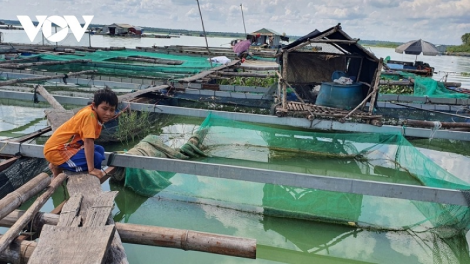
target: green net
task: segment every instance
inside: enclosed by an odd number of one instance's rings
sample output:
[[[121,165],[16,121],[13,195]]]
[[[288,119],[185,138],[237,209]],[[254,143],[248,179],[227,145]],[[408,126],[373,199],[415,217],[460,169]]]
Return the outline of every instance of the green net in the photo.
[[[466,192],[470,185],[440,167],[422,153],[399,134],[329,133],[289,130],[243,123],[209,115],[197,129],[196,134],[208,157],[199,157],[198,161],[274,170],[403,184],[456,189]],[[145,196],[169,196],[188,201],[283,217],[318,220],[322,221],[382,229],[399,230],[409,229],[418,230],[446,230],[445,236],[467,229],[470,220],[468,207],[414,201],[403,199],[380,197],[271,184],[265,184],[176,173],[152,176],[152,172],[143,172],[132,169],[126,169],[125,182],[126,186]],[[180,147],[194,134],[187,131],[175,146]],[[153,136],[152,141],[158,141],[160,137]],[[154,153],[149,156],[158,156],[162,153]],[[181,152],[179,148],[172,148],[176,151]]]
[[[469,94],[460,93],[447,88],[446,87],[443,82],[439,82],[429,77],[423,77],[412,73],[400,72],[399,71],[399,75],[394,74],[392,75],[386,73],[382,73],[381,78],[387,80],[413,79],[414,83],[414,95],[419,96],[435,97],[444,98],[469,98],[470,96]]]
[[[61,65],[38,66],[36,69],[44,69],[49,71],[68,72],[72,72],[88,70],[96,70],[98,74],[111,75],[118,75],[121,77],[159,77],[166,78],[170,76],[191,75],[211,68],[210,62],[204,57],[200,57],[147,52],[132,50],[124,50],[120,51],[107,51],[85,52],[76,52],[75,54],[53,55],[42,55],[40,60],[53,61],[84,60],[92,60],[88,63],[76,63]],[[118,58],[123,57],[130,57],[137,58],[140,57],[160,59],[172,62],[183,61],[182,65],[171,65],[137,61],[127,61]]]

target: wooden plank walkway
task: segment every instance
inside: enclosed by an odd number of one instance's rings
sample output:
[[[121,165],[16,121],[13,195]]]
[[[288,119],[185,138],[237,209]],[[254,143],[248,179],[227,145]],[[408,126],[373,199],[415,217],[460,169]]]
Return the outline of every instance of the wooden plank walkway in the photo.
[[[204,71],[198,74],[179,80],[179,82],[192,82],[203,78],[218,71],[223,70],[227,68],[231,67],[239,63],[239,60],[232,60],[230,63],[213,68],[207,71]]]
[[[30,259],[30,263],[101,263],[128,263],[119,235],[116,230],[114,223],[110,217],[114,202],[117,192],[102,192],[99,179],[83,173],[70,173],[67,188],[71,197],[64,206],[59,219],[57,226],[49,225],[44,225],[40,236],[38,245]]]

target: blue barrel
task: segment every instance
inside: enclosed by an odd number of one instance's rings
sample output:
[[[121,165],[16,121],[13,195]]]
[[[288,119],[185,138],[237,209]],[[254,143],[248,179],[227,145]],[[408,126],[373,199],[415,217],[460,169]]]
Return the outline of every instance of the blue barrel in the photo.
[[[345,84],[340,84],[332,82],[323,82],[322,84],[315,104],[320,106],[324,106],[350,110],[356,107],[364,99],[363,94],[362,85],[361,83]]]

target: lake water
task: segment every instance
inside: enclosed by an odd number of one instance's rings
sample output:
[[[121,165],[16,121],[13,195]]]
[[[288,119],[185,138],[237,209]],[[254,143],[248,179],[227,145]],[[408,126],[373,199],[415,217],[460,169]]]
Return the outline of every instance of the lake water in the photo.
[[[192,46],[206,46],[205,37],[182,36],[178,38],[163,39],[161,38],[132,38],[112,37],[100,35],[91,35],[91,39],[86,33],[79,43],[77,42],[73,35],[69,34],[67,38],[60,43],[61,45],[80,46],[89,46],[89,44],[96,47],[111,47],[109,46],[131,48],[142,47],[179,45]],[[454,82],[461,82],[464,88],[470,88],[470,57],[454,56],[427,56],[419,55],[416,60],[427,62],[433,67],[437,73],[432,77],[436,80],[442,80],[447,74],[447,80]],[[395,53],[393,48],[366,47],[378,57],[387,58],[385,57],[390,56],[392,60],[415,61],[416,56]],[[3,42],[20,43],[31,43],[24,31],[18,30],[0,30],[3,34]],[[209,47],[230,47],[231,38],[223,38],[215,37],[207,39]],[[41,34],[38,34],[32,43],[39,44],[43,43]],[[45,40],[45,44],[56,45],[46,40]],[[468,73],[467,76],[462,76],[462,73]]]
[[[207,177],[184,174],[175,174],[171,179],[171,186],[154,196],[149,198],[140,196],[116,183],[108,181],[102,185],[103,190],[119,190],[113,214],[115,221],[138,224],[186,229],[251,238],[257,239],[257,260],[251,260],[176,249],[124,244],[130,263],[180,263],[343,263],[401,263],[405,264],[450,263],[470,263],[469,244],[470,232],[462,232],[451,237],[443,238],[431,232],[383,231],[295,219],[278,217],[215,206],[210,203],[186,202],[184,198],[174,194],[181,188],[197,186],[198,192],[224,198],[228,195],[236,195],[238,200],[256,202],[262,208],[264,199],[269,196],[263,184],[249,184],[237,181],[224,180],[224,185],[230,187],[222,191],[207,184],[213,179]],[[426,139],[412,141],[424,154],[446,170],[470,184],[470,158],[469,144],[465,142]],[[0,101],[0,138],[19,136],[47,126],[44,117],[45,104],[31,107],[31,102],[7,101]],[[112,38],[101,36],[92,36],[93,46],[124,46],[131,48],[138,46],[188,45],[201,46],[206,45],[203,37],[185,37],[170,39],[146,39]],[[311,169],[319,175],[351,174],[352,165],[325,161],[303,160],[292,162],[277,160],[268,164],[280,170],[297,171]],[[168,116],[171,121],[155,129],[154,133],[160,134],[166,140],[174,140],[191,134],[203,120],[195,118]],[[440,71],[470,72],[470,58],[447,56],[417,58],[428,62]],[[379,57],[391,56],[395,60],[414,60],[414,56],[408,56],[394,53],[393,49],[370,48]],[[64,194],[63,190],[58,190],[41,211],[48,212],[63,201]],[[4,31],[6,41],[26,43],[22,31]],[[393,223],[409,216],[408,210],[381,220]],[[130,149],[136,142],[106,146],[107,151]],[[362,205],[372,206],[380,204],[381,198],[363,196]],[[218,38],[209,38],[209,46],[218,46],[229,43],[230,39]],[[253,166],[253,162],[241,160],[237,165]],[[449,76],[466,83],[470,86],[468,78],[458,79],[455,74]],[[247,186],[239,194],[230,193],[242,186]],[[359,217],[368,217],[371,212],[363,211]],[[85,35],[81,45],[89,45]],[[46,139],[42,138],[36,142],[40,144]]]

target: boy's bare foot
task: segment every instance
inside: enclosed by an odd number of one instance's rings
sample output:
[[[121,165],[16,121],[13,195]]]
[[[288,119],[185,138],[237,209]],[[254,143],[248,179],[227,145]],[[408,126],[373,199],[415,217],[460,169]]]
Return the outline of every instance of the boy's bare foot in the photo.
[[[48,168],[49,166],[49,168],[53,174],[53,176],[54,178],[58,176],[59,174],[63,172],[63,170],[57,166],[52,164],[53,163],[49,163]]]

